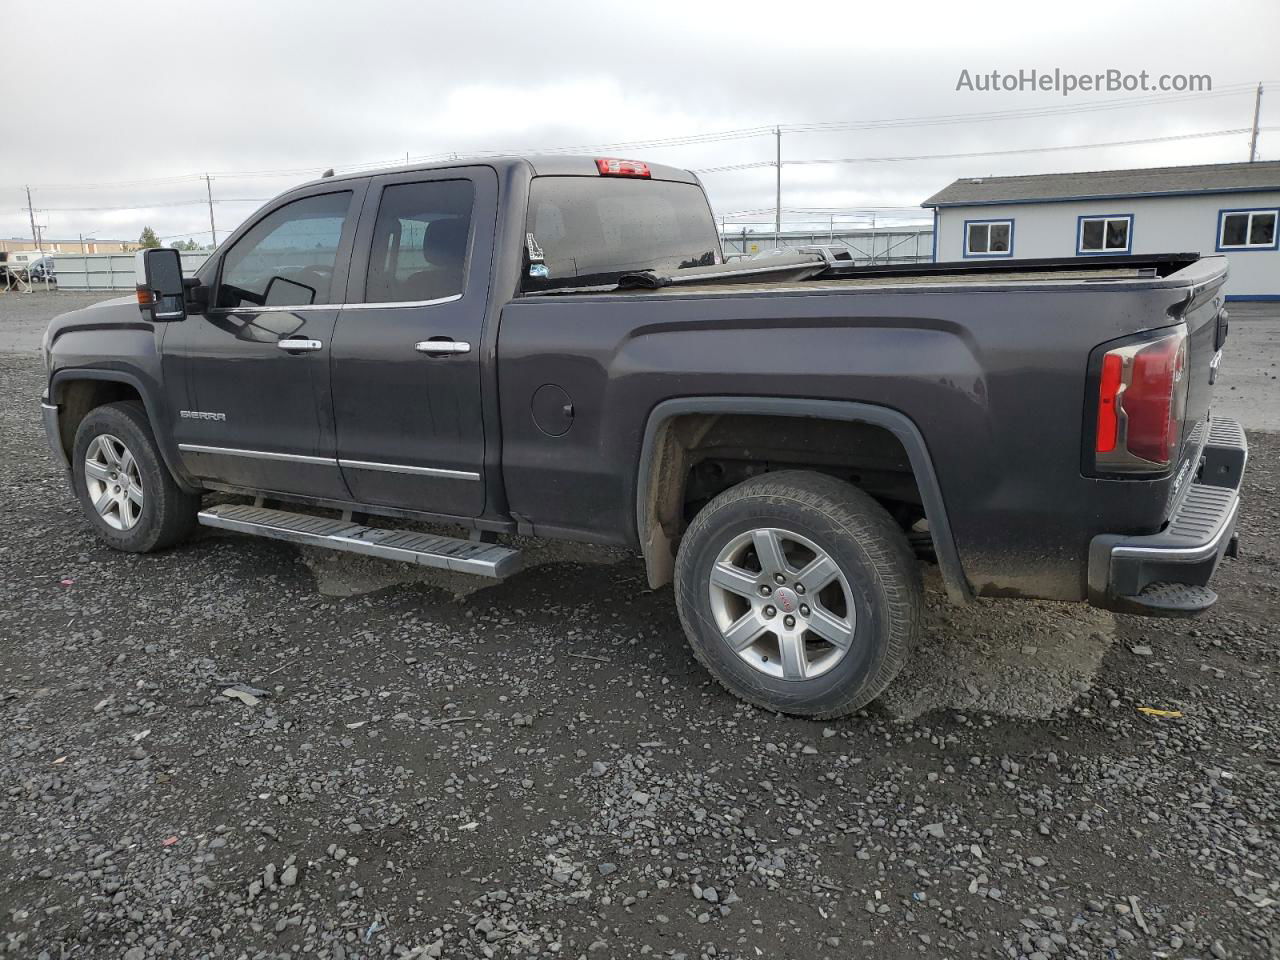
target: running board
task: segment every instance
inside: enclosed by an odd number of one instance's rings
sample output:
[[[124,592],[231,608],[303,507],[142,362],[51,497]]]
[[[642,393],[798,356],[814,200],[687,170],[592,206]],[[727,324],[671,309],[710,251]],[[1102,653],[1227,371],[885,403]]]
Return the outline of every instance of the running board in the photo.
[[[503,546],[410,531],[374,528],[344,520],[283,511],[248,505],[231,504],[215,506],[199,512],[198,521],[206,526],[312,546],[327,548],[417,564],[423,566],[500,579],[519,571],[522,562],[520,552]]]

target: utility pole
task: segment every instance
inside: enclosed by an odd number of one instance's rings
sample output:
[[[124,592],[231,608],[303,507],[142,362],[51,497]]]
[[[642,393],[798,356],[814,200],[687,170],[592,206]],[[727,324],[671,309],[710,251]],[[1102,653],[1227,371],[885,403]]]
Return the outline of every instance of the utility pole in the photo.
[[[30,187],[26,186],[26,192],[33,242],[36,246],[37,251],[42,255],[43,253],[41,237],[34,218],[34,208],[31,195]]]
[[[1249,162],[1255,162],[1257,153],[1256,150],[1259,130],[1260,110],[1260,105],[1263,91],[1263,87],[1260,81],[1256,89],[1252,131],[1249,152]]]
[[[217,238],[211,192],[211,178],[207,173],[204,177],[206,183],[210,224],[211,228],[212,242],[212,247],[217,248]]]
[[[782,168],[781,135],[780,127],[775,127],[776,151],[776,192],[775,215],[775,249],[780,247],[781,243],[781,180]]]

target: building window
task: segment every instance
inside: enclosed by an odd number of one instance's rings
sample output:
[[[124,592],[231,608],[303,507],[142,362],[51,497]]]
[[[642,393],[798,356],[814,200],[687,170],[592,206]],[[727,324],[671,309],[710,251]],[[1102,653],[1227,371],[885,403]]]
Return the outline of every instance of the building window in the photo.
[[[1131,250],[1131,240],[1133,215],[1084,216],[1078,217],[1077,246],[1077,254],[1128,254]]]
[[[1257,210],[1223,210],[1219,212],[1218,237],[1217,250],[1277,250],[1277,222],[1279,211],[1274,208]]]
[[[991,221],[965,221],[964,226],[965,243],[964,250],[964,257],[1008,257],[1012,255],[1013,237],[1013,220],[993,220]]]

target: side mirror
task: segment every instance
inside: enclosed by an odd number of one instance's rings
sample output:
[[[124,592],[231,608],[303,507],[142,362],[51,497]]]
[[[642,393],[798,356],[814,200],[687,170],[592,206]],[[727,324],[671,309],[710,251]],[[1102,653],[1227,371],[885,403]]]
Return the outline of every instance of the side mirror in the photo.
[[[271,276],[263,295],[263,306],[281,306],[308,305],[315,302],[317,292],[315,288],[281,276]]]
[[[141,313],[148,319],[158,322],[182,321],[186,316],[183,279],[180,252],[171,248],[151,248],[137,252],[135,264],[137,297]]]

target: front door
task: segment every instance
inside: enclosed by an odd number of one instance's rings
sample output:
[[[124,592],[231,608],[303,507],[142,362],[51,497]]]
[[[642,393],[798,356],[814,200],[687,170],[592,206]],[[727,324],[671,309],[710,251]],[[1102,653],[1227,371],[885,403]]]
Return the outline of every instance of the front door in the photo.
[[[207,313],[171,326],[164,341],[166,383],[176,410],[175,429],[183,462],[195,477],[236,487],[344,500],[349,498],[336,461],[330,390],[330,351],[345,284],[356,217],[364,185],[292,199],[272,209],[241,233],[212,268],[213,298]]]
[[[355,500],[460,517],[477,517],[484,508],[483,460],[484,436],[481,408],[481,347],[495,231],[497,180],[492,168],[480,167],[392,175],[372,180],[354,245],[348,297],[333,337],[332,386],[339,466]]]

